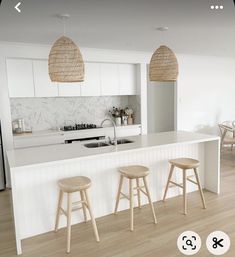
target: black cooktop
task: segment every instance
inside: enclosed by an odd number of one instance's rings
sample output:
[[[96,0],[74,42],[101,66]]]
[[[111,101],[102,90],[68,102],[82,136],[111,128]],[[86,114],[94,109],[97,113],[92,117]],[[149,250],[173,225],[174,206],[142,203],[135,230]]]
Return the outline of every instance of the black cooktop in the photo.
[[[83,124],[77,124],[65,126],[61,129],[64,131],[71,131],[78,130],[89,129],[93,129],[98,127],[94,124],[87,124],[81,123]]]

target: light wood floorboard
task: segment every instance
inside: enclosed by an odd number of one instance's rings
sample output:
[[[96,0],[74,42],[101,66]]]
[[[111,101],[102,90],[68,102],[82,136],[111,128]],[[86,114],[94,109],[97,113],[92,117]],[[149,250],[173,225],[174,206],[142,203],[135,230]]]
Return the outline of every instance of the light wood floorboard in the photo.
[[[66,230],[62,229],[57,234],[52,232],[32,238],[23,241],[23,257],[61,257],[65,256],[78,257],[156,257],[170,257],[183,256],[178,250],[176,245],[176,241],[179,234],[186,230],[192,230],[198,233],[202,239],[202,250],[195,256],[205,257],[213,256],[207,251],[205,243],[208,234],[213,231],[218,230],[222,230],[229,234],[232,244],[229,252],[223,256],[230,257],[235,257],[235,150],[232,154],[228,149],[222,153],[221,167],[222,165],[222,176],[221,193],[219,196],[209,192],[205,192],[205,197],[207,205],[207,210],[202,210],[199,192],[195,192],[188,195],[188,216],[182,215],[182,196],[177,197],[167,200],[166,203],[158,202],[154,204],[158,220],[158,224],[153,224],[149,205],[134,210],[135,224],[135,229],[133,233],[129,231],[130,216],[128,211],[119,212],[118,215],[111,215],[97,219],[97,224],[99,231],[101,241],[97,243],[94,238],[91,222],[76,225],[72,226],[71,254],[66,254]],[[11,213],[10,196],[10,191],[0,192],[0,257],[12,257],[16,256],[14,233]]]

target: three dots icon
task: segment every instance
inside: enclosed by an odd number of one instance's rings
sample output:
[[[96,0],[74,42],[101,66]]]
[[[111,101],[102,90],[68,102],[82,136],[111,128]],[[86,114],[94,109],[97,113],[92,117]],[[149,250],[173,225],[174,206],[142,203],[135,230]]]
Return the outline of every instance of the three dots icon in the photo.
[[[212,10],[223,10],[224,8],[224,6],[222,5],[211,5],[210,8]]]

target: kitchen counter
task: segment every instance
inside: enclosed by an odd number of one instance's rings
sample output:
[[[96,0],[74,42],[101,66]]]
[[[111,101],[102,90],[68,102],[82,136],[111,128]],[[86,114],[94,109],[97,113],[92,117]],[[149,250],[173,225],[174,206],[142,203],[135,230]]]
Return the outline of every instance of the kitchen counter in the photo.
[[[105,137],[109,136],[113,137],[113,126],[106,126],[102,128],[88,129],[70,131],[48,130],[40,131],[36,131],[31,133],[15,134],[14,137],[14,145],[15,149],[29,147],[36,147],[46,145],[64,144],[65,141],[69,140],[94,137]],[[120,126],[116,127],[117,134],[119,137],[139,135],[141,134],[141,124],[134,124],[136,125]]]
[[[85,129],[77,130],[65,131],[57,129],[52,129],[35,131],[26,133],[14,134],[13,135],[14,139],[23,138],[35,137],[48,136],[58,135],[75,134],[82,134],[88,132],[101,132],[105,130],[109,130],[114,128],[111,126],[106,126],[104,127],[99,127],[91,129]],[[141,126],[140,124],[134,124],[132,125],[123,126],[119,126],[115,127],[118,129],[127,128],[125,129]]]
[[[153,201],[158,201],[162,199],[163,192],[165,188],[168,175],[169,165],[168,160],[172,158],[187,157],[198,159],[200,162],[199,172],[203,188],[218,194],[220,191],[220,141],[219,137],[195,133],[180,131],[162,133],[127,137],[126,138],[135,142],[123,145],[102,147],[93,149],[87,148],[81,143],[54,145],[12,150],[7,152],[7,156],[10,169],[12,188],[12,194],[17,251],[18,255],[22,253],[21,241],[27,238],[47,232],[52,231],[54,227],[56,211],[56,206],[58,198],[58,190],[57,181],[62,178],[76,176],[86,176],[90,178],[92,183],[89,193],[95,217],[100,217],[113,213],[119,178],[118,168],[122,166],[136,164],[148,166],[150,170],[149,181],[149,188]],[[72,225],[83,221],[83,215],[76,212],[72,214]],[[173,197],[180,194],[179,188],[171,188],[167,197]],[[120,203],[120,211],[129,208],[128,202],[123,199]],[[187,185],[187,190],[190,192],[197,190],[197,186],[191,183]],[[181,172],[175,174],[174,178],[179,184],[181,181]],[[62,217],[60,227],[66,226],[66,219]],[[143,198],[143,204],[147,204],[147,200]],[[124,184],[124,193],[127,189],[126,184]]]
[[[218,137],[195,133],[182,131],[167,132],[155,134],[151,134],[138,136],[128,137],[129,140],[133,141],[133,143],[123,144],[116,147],[112,145],[103,147],[95,148],[89,148],[85,147],[83,142],[79,142],[71,144],[62,144],[29,148],[17,149],[9,151],[7,153],[9,165],[12,168],[44,163],[49,162],[60,162],[66,160],[77,158],[87,157],[95,155],[108,154],[112,154],[124,151],[128,151],[146,148],[164,146],[175,144],[188,143],[192,143],[209,141],[218,139]]]

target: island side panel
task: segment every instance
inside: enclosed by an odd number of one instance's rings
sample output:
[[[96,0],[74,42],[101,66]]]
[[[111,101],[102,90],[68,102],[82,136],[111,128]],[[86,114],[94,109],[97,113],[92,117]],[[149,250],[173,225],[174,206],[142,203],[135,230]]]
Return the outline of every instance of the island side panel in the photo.
[[[21,236],[20,233],[20,214],[18,213],[18,209],[19,211],[21,207],[20,205],[20,201],[18,200],[19,195],[17,195],[17,186],[15,185],[14,170],[15,169],[11,169],[10,175],[11,179],[11,187],[12,185],[11,194],[12,205],[13,215],[14,225],[15,233],[16,247],[16,251],[18,255],[22,254]]]
[[[121,152],[63,161],[18,168],[14,170],[14,191],[15,203],[20,203],[20,205],[16,204],[14,209],[19,229],[19,235],[20,239],[26,238],[53,230],[55,221],[57,198],[58,200],[58,192],[57,181],[62,178],[80,175],[89,176],[92,181],[92,185],[88,192],[90,196],[95,217],[101,217],[113,213],[118,184],[119,176],[117,171],[120,166],[136,164],[149,166],[151,172],[148,178],[149,186],[153,201],[157,201],[161,200],[168,176],[169,168],[168,160],[172,158],[185,157],[189,157],[198,159],[204,163],[204,155],[200,153],[204,151],[204,144],[186,144],[173,145],[143,149],[132,151]],[[72,218],[73,224],[83,221],[83,216],[81,212],[74,212]],[[167,197],[173,197],[182,194],[178,188],[171,188]],[[123,210],[129,208],[128,202],[121,199],[119,210]],[[181,172],[176,172],[174,176],[177,182],[181,182]],[[188,190],[193,191],[197,189],[194,184],[188,184]],[[64,227],[67,221],[62,216],[60,227]],[[199,170],[201,177],[204,177],[204,164]],[[143,196],[142,204],[147,204],[147,199]],[[124,189],[127,193],[127,184],[125,180]],[[78,194],[74,194],[74,199],[78,199]]]
[[[212,192],[219,194],[220,192],[220,140],[215,140],[213,141],[205,142],[205,159],[204,157],[205,163],[205,175],[204,173],[205,179],[205,189]]]

